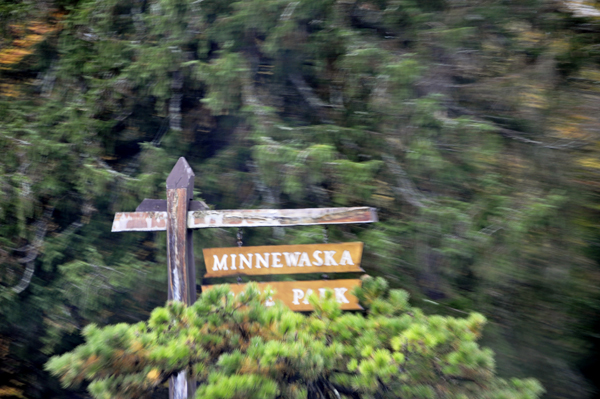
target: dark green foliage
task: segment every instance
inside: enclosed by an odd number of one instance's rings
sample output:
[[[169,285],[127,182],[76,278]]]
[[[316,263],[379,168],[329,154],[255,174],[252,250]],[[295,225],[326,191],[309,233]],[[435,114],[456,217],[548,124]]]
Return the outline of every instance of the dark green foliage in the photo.
[[[550,397],[581,398],[591,393],[578,368],[586,353],[598,310],[598,181],[597,126],[598,93],[597,20],[576,17],[555,2],[532,0],[514,2],[378,0],[371,1],[273,0],[63,0],[3,2],[0,7],[3,47],[0,51],[0,313],[0,365],[0,385],[31,398],[60,395],[50,377],[38,368],[46,357],[71,346],[86,325],[139,321],[166,298],[164,234],[110,234],[114,212],[134,210],[143,198],[164,198],[164,180],[177,159],[184,155],[197,173],[195,195],[216,208],[292,208],[354,205],[378,207],[380,222],[372,226],[331,227],[328,231],[330,241],[364,241],[363,267],[369,274],[386,276],[392,286],[405,288],[426,311],[451,315],[476,311],[490,319],[484,339],[496,352],[500,376],[533,376],[541,380]],[[322,242],[322,228],[245,229],[244,245]],[[197,275],[202,275],[202,247],[235,245],[235,231],[195,231]],[[36,23],[47,24],[34,45],[26,46]]]

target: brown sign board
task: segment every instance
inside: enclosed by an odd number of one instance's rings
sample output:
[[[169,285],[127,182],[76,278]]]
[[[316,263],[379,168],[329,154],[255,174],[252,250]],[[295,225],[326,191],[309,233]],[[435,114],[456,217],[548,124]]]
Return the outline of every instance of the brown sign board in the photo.
[[[223,248],[208,248],[203,250],[206,267],[205,277],[209,278],[236,275],[263,275],[286,274],[323,273],[348,272],[364,272],[360,267],[363,246],[362,242],[347,243],[295,245],[237,247]]]
[[[272,297],[268,299],[265,305],[270,306],[274,305],[274,301],[280,300],[293,311],[309,311],[314,310],[307,298],[313,293],[318,296],[323,296],[327,290],[333,291],[334,297],[341,306],[341,310],[359,310],[363,308],[358,304],[358,299],[351,293],[353,289],[361,284],[360,279],[346,279],[342,280],[293,281],[257,283],[259,290],[264,291],[268,286],[275,292]],[[245,289],[246,284],[231,284],[230,287],[231,292],[236,295]],[[202,287],[202,291],[208,291],[217,285],[207,285]]]
[[[190,209],[187,213],[187,229],[208,228],[241,227],[282,227],[308,225],[371,223],[378,221],[376,209],[368,207],[340,208],[281,209],[222,210],[202,210],[203,204],[197,201],[190,201]],[[122,212],[116,213],[112,227],[112,232],[135,231],[166,231],[167,212],[162,209],[166,204],[159,200],[151,201],[145,200],[138,212]]]

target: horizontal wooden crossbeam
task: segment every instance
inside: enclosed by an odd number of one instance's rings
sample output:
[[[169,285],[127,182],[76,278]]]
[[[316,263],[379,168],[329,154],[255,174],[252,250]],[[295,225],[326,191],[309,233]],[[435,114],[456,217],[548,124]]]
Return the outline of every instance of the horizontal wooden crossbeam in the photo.
[[[378,221],[376,209],[368,207],[356,207],[352,208],[318,208],[296,209],[263,209],[241,210],[195,210],[187,212],[187,229],[234,227],[282,227],[308,225],[371,223]],[[167,222],[167,212],[157,211],[153,212],[138,212],[116,213],[112,228],[112,232],[133,231],[165,231]]]

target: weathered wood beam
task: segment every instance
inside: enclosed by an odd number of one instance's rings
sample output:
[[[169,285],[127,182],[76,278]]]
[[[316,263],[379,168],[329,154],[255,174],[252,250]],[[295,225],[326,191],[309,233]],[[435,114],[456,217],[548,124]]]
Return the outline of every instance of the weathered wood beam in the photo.
[[[374,208],[364,207],[356,207],[354,208],[319,208],[297,209],[267,209],[245,210],[210,210],[188,211],[187,216],[187,225],[188,229],[205,228],[242,227],[282,227],[308,225],[346,224],[365,223],[373,223],[378,221],[377,213]],[[166,231],[167,212],[125,212],[116,214],[114,220],[112,228],[112,232],[133,231]]]
[[[116,213],[113,223],[112,232],[133,231],[166,231],[167,219],[167,211],[162,212],[124,212]]]
[[[192,237],[192,231],[187,228],[186,218],[190,201],[193,195],[194,179],[195,175],[186,160],[182,157],[177,162],[167,179],[166,185],[167,191],[167,210],[166,227],[168,239],[167,244],[168,270],[168,299],[182,302],[189,306],[196,302],[196,284]],[[177,376],[171,377],[169,385],[169,399],[180,399],[193,398],[195,394],[195,381],[187,375],[187,371],[181,371]]]
[[[376,209],[367,207],[356,207],[354,208],[319,208],[297,209],[266,209],[246,210],[196,211],[188,213],[188,228],[236,227],[278,227],[327,224],[372,223],[378,221]]]
[[[166,220],[166,229],[169,238],[167,248],[169,275],[169,300],[181,301],[188,305],[194,304],[196,298],[194,261],[192,249],[192,232],[187,229],[186,218],[189,203],[193,194],[193,182],[195,175],[184,158],[181,157],[166,180],[168,216]]]

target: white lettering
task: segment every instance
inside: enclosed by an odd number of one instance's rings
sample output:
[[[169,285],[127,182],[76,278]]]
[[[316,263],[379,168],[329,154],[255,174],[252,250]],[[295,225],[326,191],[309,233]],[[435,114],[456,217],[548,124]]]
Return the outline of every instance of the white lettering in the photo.
[[[265,306],[270,307],[270,306],[274,306],[275,304],[275,302],[274,302],[272,297],[270,297],[266,300],[265,305]]]
[[[316,262],[311,263],[315,266],[321,266],[323,265],[323,261],[320,257],[320,254],[323,252],[318,250],[316,252],[315,250],[312,257],[316,259]]]
[[[334,289],[336,300],[339,303],[349,303],[349,302],[345,296],[344,295],[344,294],[347,290],[347,288],[334,288]]]
[[[299,300],[303,298],[304,296],[304,292],[300,289],[292,289],[293,293],[293,299],[292,303],[298,305],[299,305]]]
[[[256,257],[256,268],[261,268],[260,264],[261,266],[261,263],[264,267],[269,268],[269,263],[268,265],[269,257],[270,253],[265,253],[264,255],[265,257],[258,253],[255,253]]]
[[[344,265],[348,264],[350,265],[354,265],[354,262],[353,262],[349,251],[348,250],[344,250],[342,255],[340,263],[340,265]]]
[[[252,269],[252,264],[251,266],[253,254],[247,254],[247,255],[249,259],[247,259],[245,255],[241,254],[240,255],[240,263],[239,265],[240,269],[244,269],[243,265],[245,264],[248,268]]]
[[[301,254],[300,252],[296,252],[292,253],[284,252],[283,254],[285,258],[288,267],[295,266],[293,267],[297,266],[299,258]]]
[[[322,300],[325,296],[326,290],[326,288],[319,288],[320,297]]]
[[[227,265],[227,259],[228,255],[224,254],[220,262],[217,256],[218,255],[213,255],[214,260],[213,271],[224,270],[228,270]]]
[[[283,254],[276,252],[272,253],[271,252],[272,258],[272,267],[280,268],[283,266],[280,262],[280,256]]]
[[[306,252],[302,252],[298,266],[300,267],[307,266],[311,266],[311,264],[307,253]]]
[[[309,300],[308,299],[311,294],[313,294],[313,290],[309,288],[306,293],[305,298],[306,299],[302,302],[305,304],[309,304]]]
[[[333,257],[334,254],[335,256],[336,251],[324,251],[325,257],[325,266],[336,266],[338,265],[335,261]]]
[[[236,270],[235,261],[237,256],[238,255],[234,254],[229,255],[231,256],[231,260],[232,260],[231,264],[231,268],[232,270]]]

